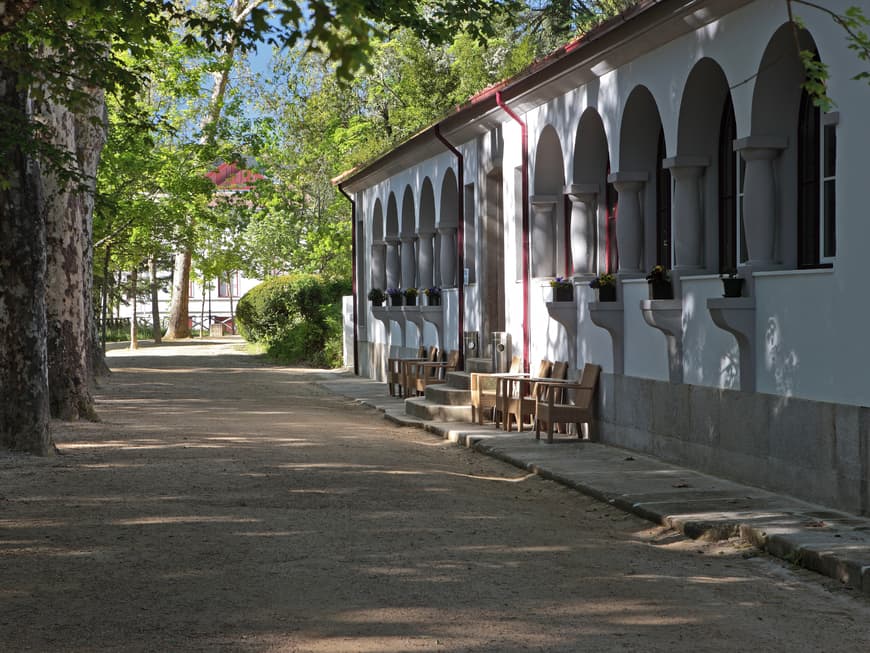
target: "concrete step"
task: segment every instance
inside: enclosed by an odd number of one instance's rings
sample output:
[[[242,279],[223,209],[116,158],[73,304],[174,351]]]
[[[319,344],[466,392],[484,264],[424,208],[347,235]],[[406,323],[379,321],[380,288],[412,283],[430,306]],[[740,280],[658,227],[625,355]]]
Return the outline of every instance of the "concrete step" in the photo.
[[[428,385],[425,394],[426,399],[435,403],[444,405],[455,406],[470,405],[471,401],[470,395],[470,391],[466,389],[452,387],[447,384]]]
[[[409,416],[431,421],[456,422],[471,422],[471,405],[459,406],[452,406],[437,404],[430,401],[424,398],[410,398],[405,401],[405,413]]]
[[[467,358],[465,361],[465,370],[468,372],[492,372],[492,362],[490,358]]]
[[[453,388],[460,389],[470,389],[470,372],[448,372],[447,377],[447,385]]]

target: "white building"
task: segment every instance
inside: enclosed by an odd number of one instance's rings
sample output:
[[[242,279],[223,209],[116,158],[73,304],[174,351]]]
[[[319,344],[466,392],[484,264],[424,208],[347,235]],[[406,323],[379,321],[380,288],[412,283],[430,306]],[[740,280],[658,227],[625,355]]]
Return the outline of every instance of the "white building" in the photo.
[[[604,366],[598,401],[600,439],[730,477],[865,514],[870,500],[870,344],[865,336],[870,310],[864,276],[870,228],[864,195],[870,146],[870,86],[850,79],[866,67],[849,49],[843,30],[821,11],[795,4],[806,29],[789,24],[786,3],[766,0],[657,0],[641,4],[510,80],[481,93],[447,117],[369,165],[342,176],[339,186],[354,199],[357,351],[360,374],[381,379],[389,352],[411,353],[419,343],[462,349],[468,331],[487,344],[492,332],[506,332],[527,366],[541,359],[568,360],[575,369],[590,361]],[[372,309],[366,298],[369,288],[443,286],[442,307]],[[837,108],[827,113],[815,108],[801,87],[804,76],[796,42],[830,66],[829,93]],[[644,276],[657,262],[670,266],[676,300],[650,300]],[[599,303],[587,281],[608,269],[619,275],[617,303]],[[743,298],[723,299],[719,272],[734,267],[745,280]],[[549,282],[556,274],[573,278],[575,302],[551,303]],[[867,0],[832,0],[824,5],[840,12],[855,2],[870,12]]]

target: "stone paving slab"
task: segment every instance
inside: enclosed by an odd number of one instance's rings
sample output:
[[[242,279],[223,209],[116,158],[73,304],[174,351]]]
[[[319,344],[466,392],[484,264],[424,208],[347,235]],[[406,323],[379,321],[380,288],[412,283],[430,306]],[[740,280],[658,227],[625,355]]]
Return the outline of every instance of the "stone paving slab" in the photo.
[[[320,385],[330,391],[383,411],[386,418],[397,425],[418,427],[575,489],[623,510],[672,528],[692,538],[719,539],[739,537],[773,555],[828,576],[870,595],[870,519],[846,513],[671,464],[650,456],[608,445],[561,437],[552,445],[536,440],[532,431],[506,433],[489,424],[426,421],[404,414],[404,399],[389,397],[384,383],[352,376],[346,373],[323,374]]]

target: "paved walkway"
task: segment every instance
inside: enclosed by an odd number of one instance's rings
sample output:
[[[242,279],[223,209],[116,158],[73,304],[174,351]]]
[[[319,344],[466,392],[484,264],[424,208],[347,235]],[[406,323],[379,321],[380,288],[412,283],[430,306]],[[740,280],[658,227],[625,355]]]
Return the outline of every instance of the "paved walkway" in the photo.
[[[424,421],[404,414],[403,399],[389,397],[385,384],[342,372],[329,377],[320,384],[333,392],[384,411],[386,418],[398,424],[420,427],[453,441],[569,486],[621,509],[675,529],[692,538],[724,539],[739,536],[773,555],[839,580],[857,590],[870,594],[870,520],[670,464],[653,457],[602,444],[565,439],[550,445],[535,440],[533,432],[505,433],[488,424],[483,426],[470,423]]]

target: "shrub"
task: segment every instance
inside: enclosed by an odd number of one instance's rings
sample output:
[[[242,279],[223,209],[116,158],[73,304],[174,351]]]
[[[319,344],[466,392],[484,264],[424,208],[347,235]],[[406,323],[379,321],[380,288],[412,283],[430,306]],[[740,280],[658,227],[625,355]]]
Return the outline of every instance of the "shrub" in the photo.
[[[239,299],[235,315],[239,332],[246,340],[263,344],[266,354],[284,363],[333,367],[341,364],[342,348],[342,297],[350,292],[350,283],[343,279],[333,279],[307,274],[291,274],[268,279],[251,290]]]

